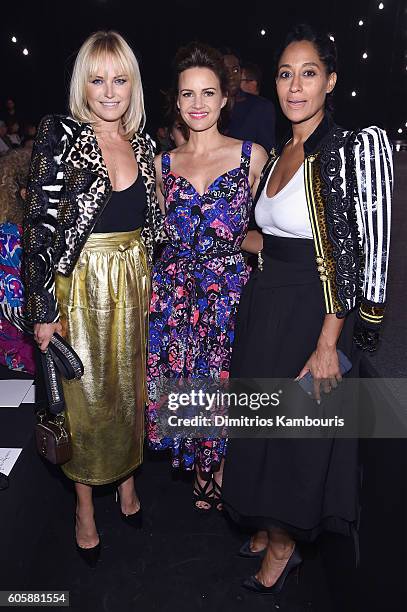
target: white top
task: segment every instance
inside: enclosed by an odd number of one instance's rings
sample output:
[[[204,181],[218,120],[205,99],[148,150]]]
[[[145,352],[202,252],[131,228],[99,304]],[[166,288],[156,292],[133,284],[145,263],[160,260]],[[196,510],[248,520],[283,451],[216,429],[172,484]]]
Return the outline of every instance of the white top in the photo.
[[[304,179],[304,165],[302,164],[295,174],[284,188],[271,198],[267,196],[267,188],[272,172],[270,174],[257,203],[255,210],[255,217],[257,225],[261,228],[263,233],[281,237],[313,239],[305,192]]]

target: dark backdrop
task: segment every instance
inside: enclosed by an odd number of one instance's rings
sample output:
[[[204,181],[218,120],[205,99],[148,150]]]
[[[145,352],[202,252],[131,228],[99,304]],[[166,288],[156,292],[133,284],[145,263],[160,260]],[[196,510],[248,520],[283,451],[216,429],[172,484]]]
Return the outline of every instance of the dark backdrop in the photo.
[[[140,62],[145,92],[149,130],[154,131],[161,121],[163,102],[161,91],[169,85],[171,60],[178,46],[196,38],[216,46],[227,45],[234,47],[244,59],[258,62],[264,70],[263,95],[274,99],[273,56],[282,36],[297,21],[308,21],[334,34],[339,50],[339,78],[335,94],[336,120],[349,128],[377,124],[386,128],[392,137],[399,137],[396,130],[401,127],[407,133],[406,89],[407,83],[406,0],[384,0],[384,10],[378,10],[379,1],[373,0],[306,0],[277,1],[269,0],[230,1],[216,0],[172,0],[168,1],[106,0],[35,1],[5,0],[0,11],[1,33],[1,77],[0,86],[1,102],[8,96],[14,97],[21,113],[35,120],[48,112],[65,112],[70,71],[77,50],[89,33],[101,28],[116,29],[125,36],[136,52]],[[370,54],[366,62],[360,58],[365,50]],[[24,57],[21,50],[25,45],[29,50],[29,55]],[[17,45],[10,42],[13,34],[19,39]],[[359,93],[355,98],[350,97],[353,89]],[[361,17],[366,25],[359,27],[358,22]],[[259,35],[262,28],[266,30],[266,36]],[[280,119],[279,132],[284,127]]]

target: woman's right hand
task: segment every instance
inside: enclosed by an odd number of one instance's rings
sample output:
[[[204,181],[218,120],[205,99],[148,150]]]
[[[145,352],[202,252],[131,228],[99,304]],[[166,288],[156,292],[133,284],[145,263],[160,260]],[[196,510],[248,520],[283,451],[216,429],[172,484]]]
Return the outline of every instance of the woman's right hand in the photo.
[[[40,350],[44,352],[47,350],[49,343],[52,337],[55,332],[61,333],[62,329],[61,322],[55,323],[38,323],[34,324],[34,338]]]
[[[242,250],[252,254],[258,254],[262,250],[263,246],[263,236],[259,231],[255,230],[249,230],[246,235],[242,243],[241,248]]]

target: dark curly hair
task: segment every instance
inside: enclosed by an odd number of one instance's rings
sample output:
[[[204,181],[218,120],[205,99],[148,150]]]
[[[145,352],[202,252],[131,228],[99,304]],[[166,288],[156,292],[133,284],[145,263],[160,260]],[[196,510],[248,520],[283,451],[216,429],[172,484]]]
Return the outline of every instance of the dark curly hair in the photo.
[[[307,41],[313,44],[318,54],[319,58],[326,68],[327,75],[337,71],[337,50],[335,42],[331,39],[331,35],[325,32],[319,31],[309,24],[297,24],[286,35],[283,43],[277,51],[275,59],[275,71],[277,74],[278,63],[285,49],[293,42]],[[331,111],[333,110],[332,93],[327,94],[326,103],[326,108]]]
[[[173,64],[174,68],[174,91],[178,93],[178,80],[181,73],[190,68],[199,67],[207,68],[214,72],[219,81],[221,90],[224,95],[228,94],[228,80],[227,75],[223,61],[223,55],[217,50],[204,43],[194,41],[179,49],[176,54]]]

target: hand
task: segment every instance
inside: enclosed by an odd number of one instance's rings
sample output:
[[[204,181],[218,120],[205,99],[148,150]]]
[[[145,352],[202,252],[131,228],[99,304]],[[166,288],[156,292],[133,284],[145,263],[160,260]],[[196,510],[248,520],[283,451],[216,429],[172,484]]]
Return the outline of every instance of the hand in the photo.
[[[296,380],[301,379],[309,370],[313,376],[314,388],[314,396],[319,403],[321,399],[320,393],[322,388],[323,392],[328,393],[340,383],[342,379],[339,366],[339,362],[337,353],[336,346],[326,346],[318,344],[317,348],[312,354],[299,374]]]
[[[62,326],[60,322],[55,323],[38,323],[34,324],[34,338],[39,348],[43,352],[45,352],[52,337],[55,332],[60,333],[62,332]]]

